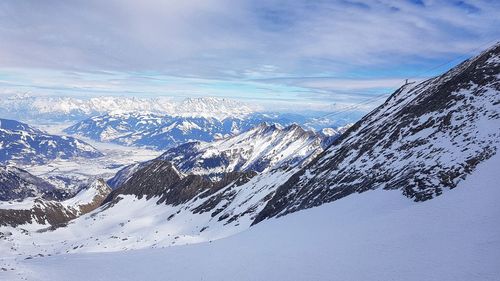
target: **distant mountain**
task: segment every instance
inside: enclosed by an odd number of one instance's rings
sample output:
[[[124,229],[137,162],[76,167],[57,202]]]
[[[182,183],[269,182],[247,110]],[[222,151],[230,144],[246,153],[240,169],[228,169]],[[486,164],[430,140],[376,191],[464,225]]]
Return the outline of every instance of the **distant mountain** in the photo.
[[[22,200],[29,197],[43,197],[53,199],[56,197],[56,187],[44,180],[31,174],[24,170],[15,167],[7,166],[0,166],[0,201],[18,200]]]
[[[145,147],[157,149],[167,149],[184,143],[197,141],[208,142],[235,135],[250,129],[264,122],[280,124],[284,126],[294,124],[293,115],[265,114],[251,114],[242,118],[238,117],[229,117],[221,120],[216,118],[206,117],[184,117],[146,113],[122,113],[118,112],[89,118],[78,123],[66,129],[65,132],[69,134],[84,136],[99,141],[111,142],[124,145]]]
[[[354,193],[376,189],[399,190],[403,195],[416,201],[429,200],[455,187],[481,163],[497,153],[500,146],[500,43],[474,58],[464,62],[442,75],[417,84],[407,84],[397,91],[382,105],[355,124],[318,157],[277,189],[276,193],[257,217],[254,223],[270,217],[278,216],[331,202]]]
[[[216,178],[226,173],[236,171],[254,171],[260,173],[281,167],[290,167],[299,166],[309,158],[319,154],[322,150],[321,144],[322,138],[317,134],[311,131],[307,131],[295,124],[285,127],[275,124],[269,124],[263,123],[250,130],[230,138],[223,139],[208,143],[195,142],[185,144],[168,150],[158,158],[171,162],[182,172],[209,176],[211,178]]]
[[[83,189],[72,198],[62,201],[58,201],[50,199],[38,197],[34,198],[30,198],[24,201],[16,202],[17,201],[0,202],[0,226],[11,226],[15,227],[20,225],[33,224],[37,224],[43,227],[55,227],[60,226],[77,217],[92,211],[100,206],[110,193],[111,190],[102,179],[97,179],[88,186]]]
[[[118,97],[102,97],[86,98],[39,96],[18,95],[14,95],[0,100],[0,114],[11,118],[27,120],[32,119],[55,120],[81,120],[90,117],[104,114],[115,111],[126,112],[149,112],[166,115],[188,117],[203,117],[221,119],[229,117],[240,117],[248,115],[258,109],[257,107],[248,105],[237,101],[223,98],[206,97],[196,98],[187,98],[183,100],[174,100],[166,97],[154,98]]]
[[[67,159],[75,157],[81,157],[90,158],[102,156],[102,154],[90,145],[72,137],[51,135],[20,122],[12,120],[0,119],[0,163],[16,163],[21,164],[44,163],[54,159]]]
[[[295,124],[285,127],[275,124],[263,123],[251,129],[238,135],[210,142],[189,142],[170,149],[156,159],[171,162],[181,174],[202,175],[214,181],[220,180],[225,174],[233,172],[255,172],[260,173],[279,168],[285,169],[293,167],[301,166],[313,157],[319,154],[323,149],[322,145],[324,137],[311,131],[307,131]],[[117,173],[108,183],[111,187],[115,188],[127,181],[131,174],[148,165],[151,161],[128,166]]]

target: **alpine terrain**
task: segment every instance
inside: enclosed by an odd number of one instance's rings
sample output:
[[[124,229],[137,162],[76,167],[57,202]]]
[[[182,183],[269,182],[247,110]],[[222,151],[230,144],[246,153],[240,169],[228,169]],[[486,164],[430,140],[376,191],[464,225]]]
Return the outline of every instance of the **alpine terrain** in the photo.
[[[72,137],[53,135],[14,120],[0,118],[0,280],[413,280],[498,280],[500,273],[500,206],[497,202],[500,156],[500,42],[479,54],[461,63],[439,76],[418,82],[407,82],[389,96],[386,101],[353,124],[346,122],[333,127],[330,113],[319,117],[265,113],[245,104],[227,99],[207,98],[177,100],[100,97],[83,99],[18,96],[0,101],[0,114],[26,114],[25,119],[42,117],[46,120],[71,120],[74,125],[58,124],[64,133],[85,137],[96,147]],[[302,92],[299,80],[310,79],[320,93],[327,94],[328,90],[318,90],[329,77],[289,77],[271,65],[256,71],[245,71],[245,81],[263,91],[273,79],[293,84],[295,91]],[[209,83],[194,76],[190,80],[200,84]],[[266,70],[272,79],[258,79]],[[233,88],[219,81],[221,87]]]
[[[72,137],[52,135],[32,127],[24,123],[12,120],[0,119],[0,163],[4,164],[9,163],[25,164],[44,163],[56,159],[68,159],[76,157],[91,158],[102,156],[100,152],[87,143]]]

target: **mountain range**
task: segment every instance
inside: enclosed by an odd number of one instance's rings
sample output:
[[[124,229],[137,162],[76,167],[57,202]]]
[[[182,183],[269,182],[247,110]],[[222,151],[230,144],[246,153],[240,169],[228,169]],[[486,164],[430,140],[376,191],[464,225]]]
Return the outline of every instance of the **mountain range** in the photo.
[[[115,143],[128,146],[136,146],[162,150],[177,146],[184,143],[197,141],[208,142],[232,136],[248,130],[264,122],[275,123],[285,126],[307,120],[303,116],[290,114],[268,114],[256,113],[247,115],[243,117],[229,117],[222,119],[207,117],[184,117],[138,112],[129,113],[117,112],[89,118],[73,125],[63,130],[68,134],[90,138],[97,141]],[[329,138],[340,134],[331,128],[328,134]]]
[[[131,249],[163,247],[208,242],[233,235],[250,228],[261,234],[260,240],[270,239],[284,248],[297,246],[290,239],[280,244],[280,236],[273,236],[269,226],[282,220],[313,210],[305,210],[315,207],[333,211],[319,216],[320,225],[352,219],[357,220],[346,224],[350,232],[340,232],[338,228],[324,229],[327,233],[307,233],[308,240],[317,252],[332,245],[319,245],[321,241],[348,241],[348,247],[341,252],[348,253],[349,247],[358,247],[355,257],[348,260],[364,259],[361,253],[364,246],[372,247],[370,252],[380,254],[393,236],[397,238],[396,247],[404,247],[403,242],[439,246],[435,239],[446,243],[451,239],[455,248],[462,243],[450,234],[461,235],[460,231],[470,234],[469,230],[449,231],[421,230],[413,225],[439,225],[433,214],[443,215],[441,224],[454,226],[449,221],[457,218],[446,214],[461,214],[473,223],[469,210],[479,214],[477,201],[467,205],[467,194],[481,202],[488,202],[488,210],[494,210],[491,199],[476,192],[481,181],[477,179],[479,166],[491,173],[498,161],[500,142],[500,43],[491,48],[438,76],[419,83],[407,83],[393,93],[385,102],[351,126],[334,130],[309,131],[292,122],[283,126],[274,122],[257,125],[229,119],[180,117],[150,114],[109,114],[84,120],[66,131],[76,134],[83,134],[96,139],[131,145],[146,145],[167,150],[155,159],[125,167],[106,183],[102,180],[73,199],[51,202],[49,208],[38,208],[38,220],[11,221],[13,211],[23,209],[26,219],[35,207],[0,208],[0,224],[6,226],[10,234],[1,236],[5,246],[0,246],[13,254],[27,255],[43,250],[45,254],[122,251]],[[489,236],[481,242],[481,250],[499,242],[492,233],[480,234]],[[70,212],[63,220],[49,221],[48,213]],[[466,211],[441,209],[439,203],[468,207]],[[8,227],[13,225],[37,230],[28,235]],[[223,259],[224,252],[211,251],[218,261]],[[294,233],[310,231],[307,227],[293,227]],[[431,206],[426,216],[418,216],[425,206]],[[385,211],[374,219],[371,209]],[[310,249],[304,246],[299,252],[308,257]],[[422,238],[413,234],[425,235],[426,231],[436,235]],[[489,214],[474,221],[494,217]],[[251,253],[252,249],[247,246],[242,251]],[[390,206],[382,208],[385,202],[391,202]],[[387,221],[397,223],[380,226]],[[336,234],[332,239],[328,230]],[[320,258],[312,264],[324,262]],[[310,225],[306,220],[301,226]],[[194,247],[183,247],[189,251]]]
[[[111,187],[116,188],[127,181],[132,174],[148,165],[154,161],[166,161],[173,164],[178,173],[199,175],[215,181],[222,179],[225,174],[236,172],[252,172],[261,173],[276,169],[285,169],[303,165],[322,151],[324,142],[330,139],[311,131],[307,131],[295,124],[285,127],[275,124],[263,123],[253,128],[235,136],[210,142],[189,142],[169,149],[156,159],[128,166],[118,172],[108,183]]]
[[[85,98],[46,96],[30,96],[28,93],[23,95],[19,94],[0,99],[0,115],[15,119],[29,120],[33,119],[58,121],[71,120],[80,120],[94,116],[101,115],[111,112],[147,112],[182,117],[203,117],[221,119],[229,117],[242,117],[254,112],[260,108],[230,99],[210,97],[188,98],[181,100],[176,100],[165,97],[153,98],[141,98],[121,96],[109,96]]]
[[[76,157],[93,158],[101,156],[103,154],[87,143],[72,137],[52,135],[21,122],[5,119],[0,119],[0,163],[3,164],[11,163],[16,164],[41,164],[56,159],[68,159]]]

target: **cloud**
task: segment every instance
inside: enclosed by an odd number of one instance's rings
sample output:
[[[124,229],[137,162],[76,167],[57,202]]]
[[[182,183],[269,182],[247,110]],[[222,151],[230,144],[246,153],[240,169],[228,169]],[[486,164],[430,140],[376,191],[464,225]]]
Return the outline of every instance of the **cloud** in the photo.
[[[219,89],[226,96],[231,91],[254,91],[255,98],[264,99],[264,93],[274,94],[282,98],[288,97],[292,100],[299,98],[315,100],[328,99],[333,103],[346,98],[346,94],[351,93],[353,100],[360,98],[359,91],[369,94],[379,91],[401,77],[409,76],[407,69],[419,72],[457,56],[467,54],[479,47],[500,37],[500,2],[487,0],[453,1],[414,0],[410,1],[299,0],[295,1],[275,0],[195,0],[187,1],[133,0],[44,1],[26,0],[22,1],[3,1],[0,6],[0,66],[5,76],[14,68],[28,69],[23,75],[49,70],[65,72],[64,77],[56,75],[60,80],[50,82],[47,91],[52,87],[62,94],[64,89],[69,92],[79,89],[95,93],[105,92],[116,87],[123,89],[124,77],[132,77],[125,92],[140,94],[148,92],[148,87],[158,89],[152,81],[176,80],[166,90],[177,93],[202,95]],[[40,87],[41,83],[18,76],[0,78],[12,85],[19,84]],[[95,79],[105,72],[113,73],[110,77]],[[298,79],[276,79],[281,77],[294,77]]]

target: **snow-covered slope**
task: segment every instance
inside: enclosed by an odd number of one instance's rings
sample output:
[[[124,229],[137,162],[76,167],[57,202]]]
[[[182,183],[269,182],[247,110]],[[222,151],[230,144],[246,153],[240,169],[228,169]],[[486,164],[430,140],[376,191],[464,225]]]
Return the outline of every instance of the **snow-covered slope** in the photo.
[[[254,129],[231,138],[221,140],[214,144],[205,143],[195,159],[173,159],[174,153],[170,151],[154,160],[131,166],[130,170],[122,171],[118,175],[125,173],[118,189],[114,190],[107,198],[108,203],[96,212],[77,218],[66,226],[50,232],[32,233],[33,241],[44,241],[44,252],[51,253],[66,251],[70,252],[112,250],[118,250],[199,242],[225,237],[248,228],[258,213],[265,205],[278,185],[290,177],[306,161],[321,151],[321,138],[314,133],[306,131],[295,125],[284,128],[277,125],[262,124]],[[213,166],[194,165],[207,157],[210,150],[213,155],[232,156],[230,161],[219,167],[224,171],[212,170]],[[19,253],[28,253],[32,248],[20,241],[16,248]],[[178,170],[169,160],[183,165],[184,170]],[[74,233],[84,231],[90,235],[74,237]],[[38,225],[22,225],[34,229],[41,229]],[[179,146],[176,151],[180,155],[185,155]],[[195,166],[188,169],[188,160]],[[217,174],[209,180],[206,175]],[[207,163],[212,163],[211,158],[207,158]],[[78,200],[78,196],[67,201]]]
[[[496,154],[500,145],[500,44],[498,44],[474,58],[466,61],[442,75],[415,85],[411,84],[405,85],[393,94],[385,103],[363,118],[353,126],[316,159],[282,185],[256,220],[258,222],[266,218],[281,215],[330,202],[357,192],[361,192],[373,189],[396,189],[416,201],[424,201],[439,195],[454,187],[476,168],[478,164]]]
[[[0,265],[7,270],[0,273],[0,278],[7,280],[97,280],[245,280],[404,280],[412,281],[431,280],[447,281],[497,280],[500,275],[500,227],[498,198],[500,194],[498,186],[500,159],[497,155],[478,166],[477,170],[444,196],[420,203],[410,202],[395,191],[378,190],[350,196],[329,204],[264,222],[234,236],[209,243],[154,249],[108,253],[82,253],[47,257],[42,246],[33,251],[33,255],[40,253],[45,257],[36,256],[32,258],[5,256]],[[159,218],[147,219],[146,214],[153,214],[154,206],[149,206],[145,211],[138,210],[139,221],[125,222],[124,228],[134,227],[138,231]],[[112,215],[105,217],[110,221],[109,225],[117,225],[120,220],[111,223]],[[162,229],[157,237],[164,237]],[[178,225],[172,225],[173,231]]]
[[[168,246],[204,242],[229,236],[247,229],[256,215],[263,207],[276,187],[295,171],[277,171],[253,176],[247,173],[231,173],[221,182],[212,182],[195,175],[180,175],[170,163],[163,161],[156,161],[140,171],[124,185],[110,195],[111,202],[92,212],[74,219],[65,226],[51,231],[39,231],[47,225],[25,224],[17,228],[7,227],[0,227],[0,232],[9,233],[0,244],[0,252],[15,254],[30,255],[39,252],[45,255],[67,252],[100,252]],[[33,230],[26,235],[20,228]]]
[[[105,97],[107,96],[88,98],[60,97],[42,96],[14,95],[0,100],[0,114],[17,119],[37,119],[60,120],[78,120],[93,116],[105,114],[113,111],[128,112],[140,111],[141,112],[152,112],[160,114],[166,114],[174,116],[195,117],[206,117],[220,119],[245,116],[260,108],[248,105],[244,103],[233,100],[222,98],[207,97],[193,98],[187,98],[183,100],[174,100],[165,97],[155,98],[115,97]]]
[[[37,129],[33,128],[26,124],[14,120],[0,119],[0,163],[20,163],[24,164],[37,163],[44,163],[54,159],[67,159],[75,157],[81,157],[90,158],[102,156],[102,154],[89,144],[72,137],[51,135]]]
[[[87,213],[99,207],[110,193],[112,189],[101,179],[97,179],[88,186],[84,188],[72,198],[62,201],[51,200],[40,197],[34,197],[26,198],[21,201],[6,201],[0,202],[0,226],[9,227],[21,227],[25,226],[37,229],[43,229],[51,226],[56,227],[66,223],[70,220]]]

